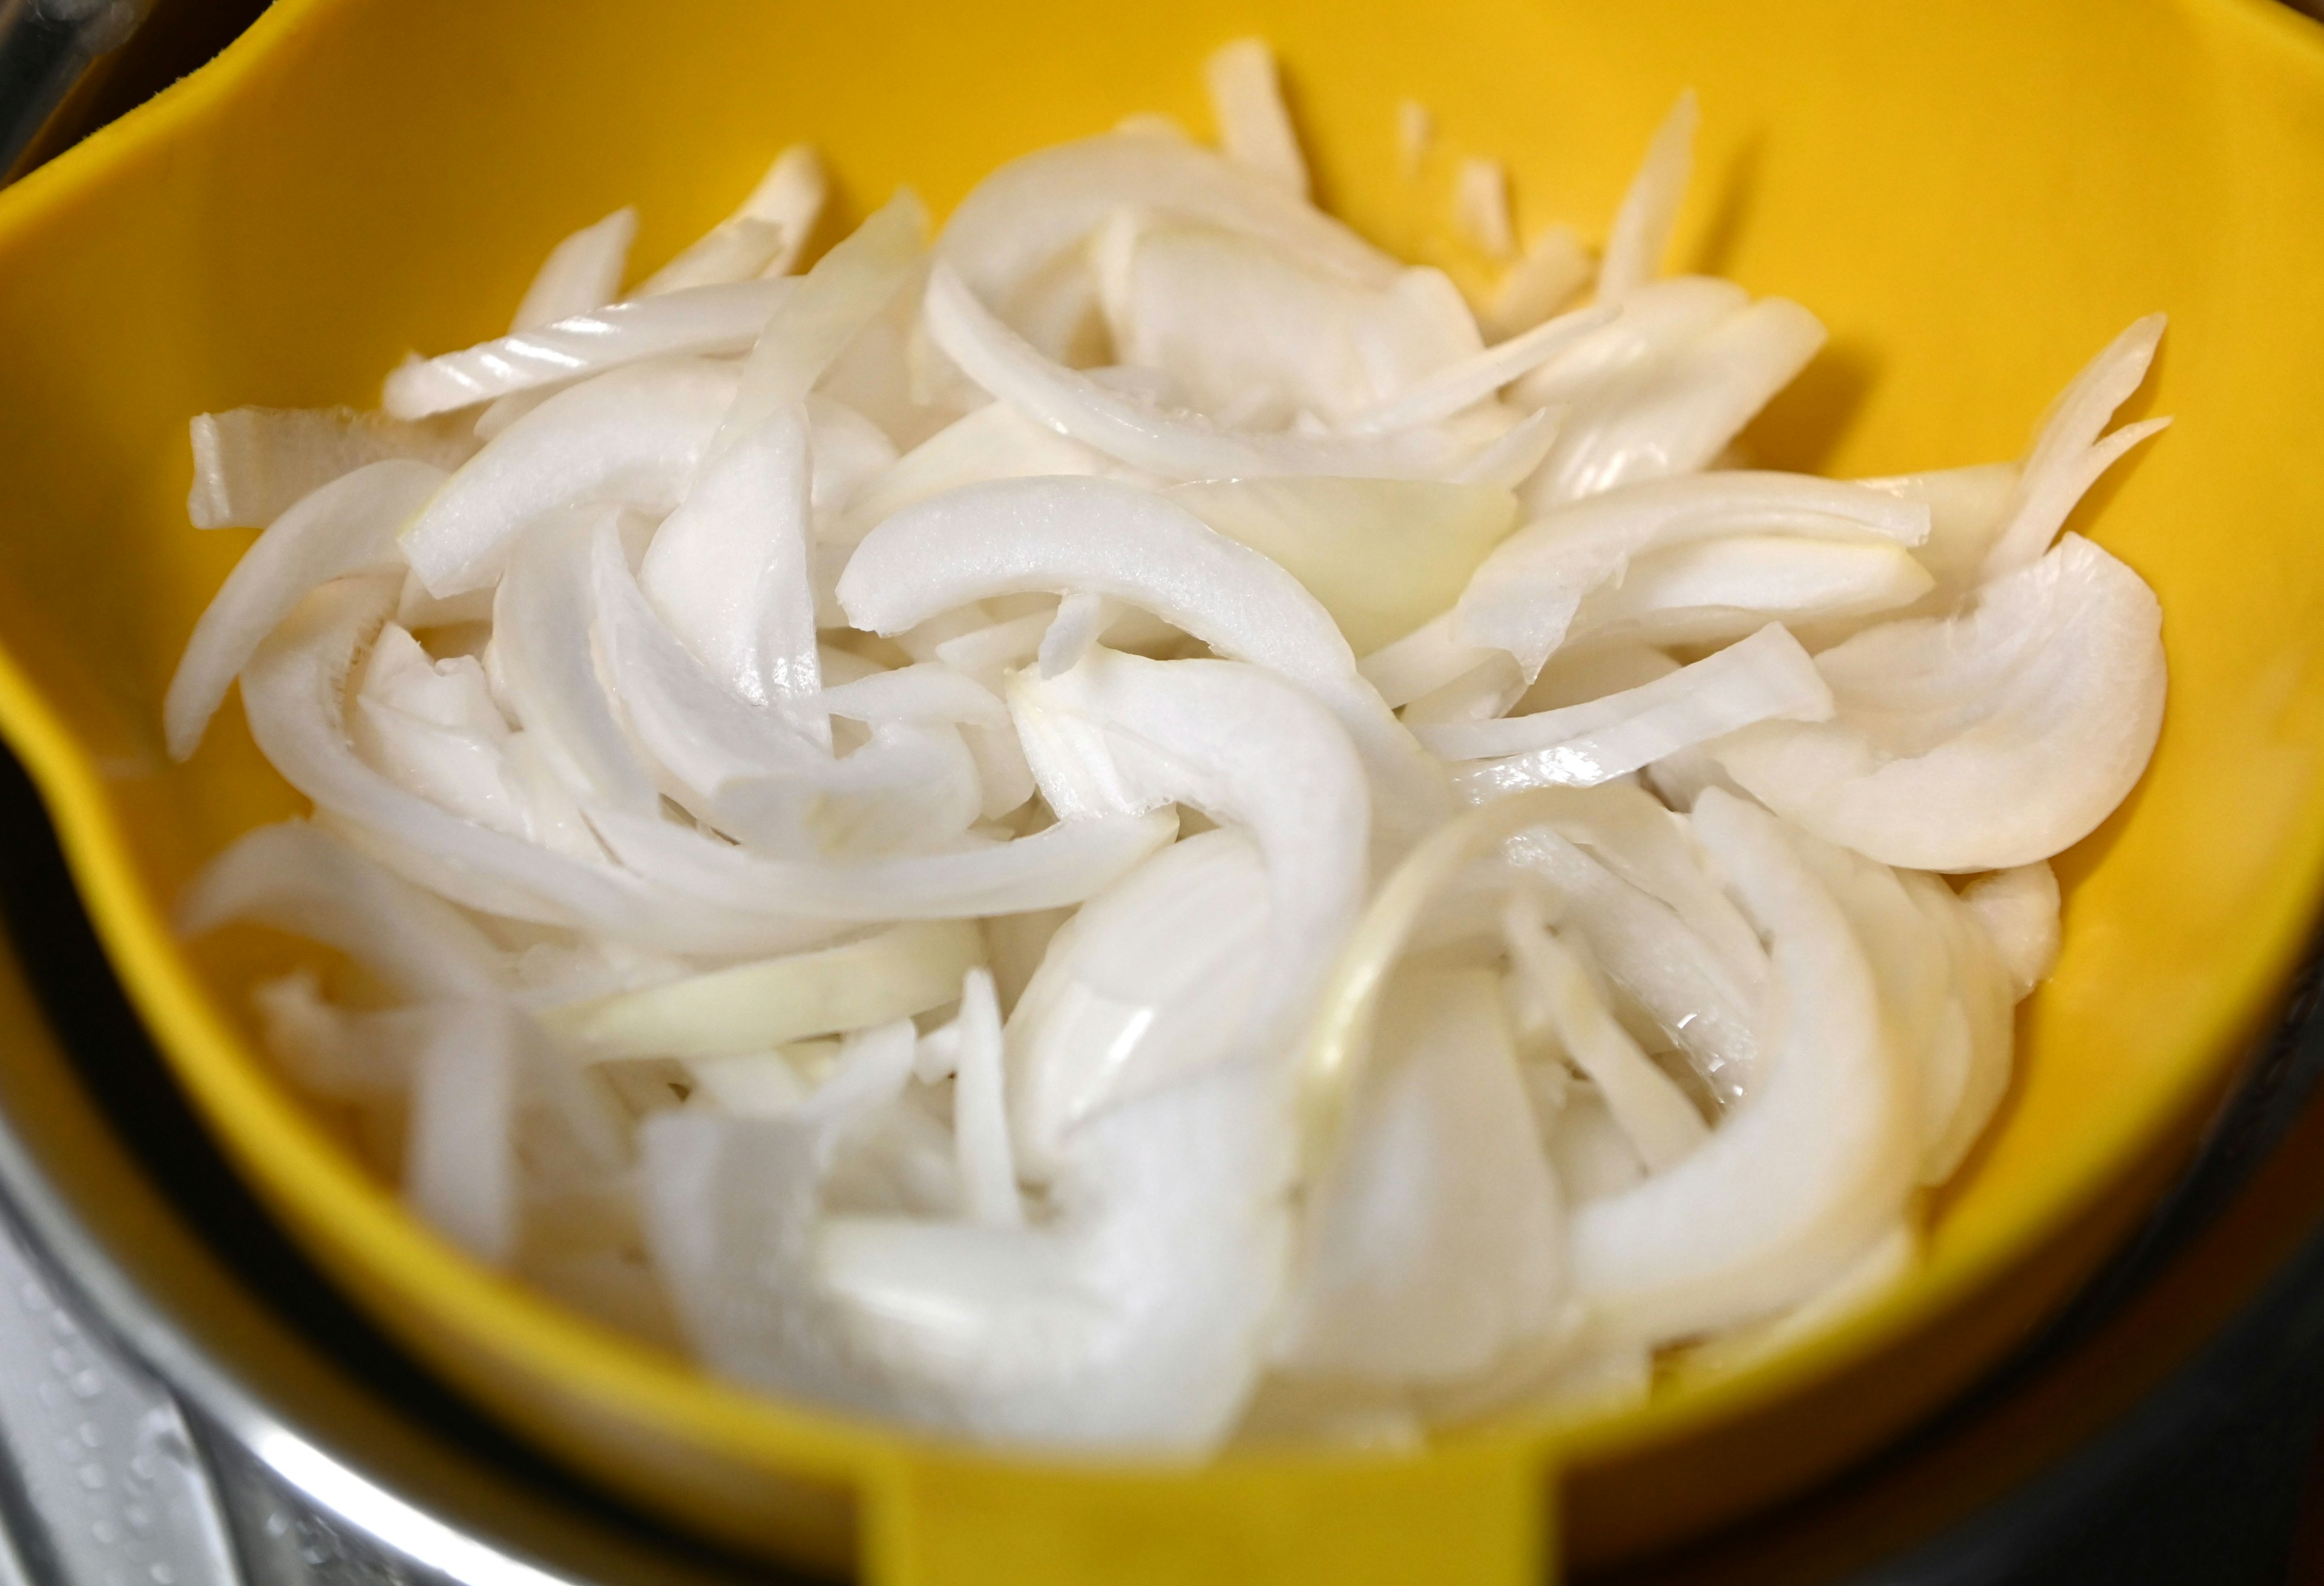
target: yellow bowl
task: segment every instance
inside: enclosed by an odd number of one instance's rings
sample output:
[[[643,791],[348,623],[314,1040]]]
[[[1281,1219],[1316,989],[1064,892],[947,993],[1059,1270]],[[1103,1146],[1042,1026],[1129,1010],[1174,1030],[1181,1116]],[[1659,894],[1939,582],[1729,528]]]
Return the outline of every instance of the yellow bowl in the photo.
[[[1472,0],[1419,7],[1389,0],[1195,0],[1169,9],[1018,0],[959,12],[901,4],[673,0],[649,12],[597,0],[282,0],[225,58],[0,198],[0,721],[40,783],[122,976],[209,1123],[297,1238],[420,1355],[541,1444],[640,1502],[724,1540],[894,1581],[1536,1579],[1554,1557],[1608,1557],[1685,1535],[1794,1488],[1903,1426],[2024,1334],[2104,1250],[2190,1138],[2302,941],[2324,871],[2324,485],[2315,434],[2324,383],[2324,33],[2267,0],[1971,0],[1933,11],[1827,0]],[[2181,419],[2079,519],[2161,592],[2173,694],[2153,769],[2121,814],[2062,862],[2070,890],[2065,958],[2023,1019],[2021,1078],[1990,1140],[1935,1208],[1926,1267],[1875,1313],[1748,1371],[1673,1382],[1643,1412],[1560,1428],[1517,1417],[1415,1456],[1240,1455],[1202,1471],[1054,1464],[972,1454],[740,1392],[525,1295],[425,1233],[253,1053],[242,992],[276,946],[234,942],[191,955],[171,935],[168,907],[196,868],[241,830],[298,808],[230,712],[192,765],[167,763],[158,704],[181,642],[246,537],[187,530],[185,418],[233,404],[367,403],[397,357],[489,336],[550,240],[625,201],[641,203],[649,263],[713,219],[784,142],[819,143],[857,212],[908,180],[940,209],[1001,159],[1152,107],[1200,123],[1197,62],[1222,40],[1256,31],[1279,47],[1327,202],[1393,249],[1474,272],[1448,226],[1451,168],[1469,153],[1508,161],[1523,223],[1601,226],[1646,133],[1681,86],[1702,91],[1707,131],[1681,258],[1809,303],[1833,328],[1831,350],[1756,431],[1772,464],[1872,474],[2014,456],[2051,392],[2132,317],[2163,308],[2173,325],[2144,405]],[[1440,139],[1417,179],[1399,169],[1396,110],[1408,97],[1434,111]]]

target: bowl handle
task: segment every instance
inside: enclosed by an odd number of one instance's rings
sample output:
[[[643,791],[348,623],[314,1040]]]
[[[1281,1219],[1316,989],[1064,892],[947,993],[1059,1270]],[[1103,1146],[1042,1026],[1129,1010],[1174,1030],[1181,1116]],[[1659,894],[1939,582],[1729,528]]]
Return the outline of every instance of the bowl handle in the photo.
[[[1418,1580],[1470,1586],[1545,1586],[1555,1579],[1555,1482],[1543,1449],[1481,1438],[1452,1442],[1418,1457],[1245,1457],[1185,1472],[1024,1465],[964,1452],[922,1451],[890,1468],[869,1493],[864,1579],[872,1586],[1158,1586],[1193,1581],[1279,1586],[1408,1586]]]

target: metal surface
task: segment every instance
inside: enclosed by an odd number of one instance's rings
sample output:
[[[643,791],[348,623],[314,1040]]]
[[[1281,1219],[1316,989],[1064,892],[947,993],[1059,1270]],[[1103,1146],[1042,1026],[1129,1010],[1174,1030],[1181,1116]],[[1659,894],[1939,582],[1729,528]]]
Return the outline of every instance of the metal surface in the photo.
[[[126,41],[143,20],[153,0],[0,0],[0,171],[11,171],[95,62]]]

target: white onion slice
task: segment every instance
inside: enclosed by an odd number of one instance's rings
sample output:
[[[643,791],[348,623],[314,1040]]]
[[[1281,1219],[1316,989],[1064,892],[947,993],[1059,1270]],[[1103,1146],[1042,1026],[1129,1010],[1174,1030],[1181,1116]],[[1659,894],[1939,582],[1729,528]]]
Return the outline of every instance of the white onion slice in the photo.
[[[392,873],[312,823],[294,820],[255,828],[241,836],[206,866],[180,903],[175,922],[187,936],[202,935],[232,922],[254,923],[323,944],[345,954],[401,996],[417,1000],[489,999],[505,987],[503,954],[464,915],[430,891]]]
[[[820,158],[807,145],[793,145],[783,150],[737,209],[651,275],[640,289],[640,296],[651,296],[764,276],[776,277],[788,273],[803,251],[826,201],[828,182]]]
[[[1516,786],[1592,784],[1631,771],[1683,748],[1766,719],[1828,721],[1834,710],[1831,691],[1807,654],[1780,624],[1774,624],[1663,679],[1576,705],[1516,718],[1416,725],[1415,731],[1424,746],[1448,759],[1475,761],[1510,756],[1457,773],[1454,786],[1473,802]]]
[[[189,519],[195,528],[266,527],[314,491],[369,465],[401,457],[450,471],[474,455],[479,442],[458,424],[410,424],[350,409],[285,410],[248,407],[195,417],[189,424],[194,477],[188,502]]]
[[[2070,533],[2037,563],[1987,585],[1974,605],[1957,617],[1881,623],[1817,658],[1839,713],[1829,724],[1764,723],[1720,742],[1713,751],[1729,773],[1772,808],[1819,835],[1903,868],[1958,871],[2005,869],[2046,858],[2081,839],[2113,810],[2143,772],[2160,730],[2166,684],[2154,595],[2127,566]]]
[[[2147,420],[2100,438],[2114,411],[2142,385],[2165,327],[2165,316],[2153,313],[2133,323],[2091,361],[2059,397],[2036,436],[1983,569],[1986,578],[1997,577],[2034,563],[2050,548],[2078,500],[2123,454],[2167,425],[2168,420]]]
[[[1097,474],[1109,468],[1108,460],[1096,452],[1030,420],[1005,402],[991,402],[954,422],[908,452],[869,483],[851,503],[840,535],[852,543],[888,517],[921,501],[963,485],[1008,477]]]
[[[388,377],[382,404],[393,418],[414,420],[576,380],[650,358],[687,355],[720,355],[748,351],[772,313],[797,290],[797,282],[780,280],[716,285],[586,309],[466,349],[403,364]]]
[[[1443,612],[1398,639],[1366,655],[1359,664],[1359,672],[1389,706],[1402,707],[1457,681],[1508,652],[1490,647],[1463,643],[1454,637],[1455,613]]]
[[[1342,1147],[1315,1188],[1305,1228],[1302,1269],[1275,1353],[1277,1367],[1307,1374],[1397,1383],[1471,1378],[1559,1323],[1563,1276],[1563,1213],[1556,1183],[1536,1135],[1518,1072],[1497,976],[1480,969],[1401,974],[1385,999],[1376,1054]]]
[[[906,722],[972,724],[1005,727],[1010,724],[1007,705],[990,690],[963,672],[940,663],[918,663],[891,670],[882,670],[823,688],[816,705],[827,715],[866,723]]]
[[[1599,273],[1599,295],[1601,301],[1617,301],[1656,276],[1667,250],[1691,174],[1693,143],[1700,120],[1697,99],[1692,89],[1683,92],[1655,134],[1613,221]]]
[[[1293,197],[1305,199],[1308,184],[1305,161],[1281,97],[1276,59],[1263,41],[1245,38],[1222,47],[1206,59],[1204,72],[1222,143],[1228,158]]]
[[[1584,597],[1620,582],[1635,559],[1655,550],[1729,536],[1782,534],[1850,543],[1917,544],[1927,536],[1929,514],[1925,505],[1842,483],[1788,474],[1734,472],[1654,480],[1569,503],[1541,514],[1503,542],[1480,567],[1460,600],[1452,635],[1469,645],[1499,647],[1514,654],[1530,678],[1564,640]]]
[[[981,936],[969,922],[945,920],[907,923],[861,939],[803,954],[741,964],[655,986],[544,1009],[540,1020],[589,1062],[657,1056],[692,1060],[741,1056],[801,1039],[884,1024],[937,1008],[958,996],[962,977],[984,957]]]
[[[965,487],[893,516],[866,538],[840,582],[839,596],[851,622],[876,632],[894,633],[968,602],[1006,594],[1089,591],[1139,605],[1228,655],[1274,669],[1309,690],[1340,718],[1391,801],[1381,818],[1397,824],[1443,806],[1441,777],[1356,672],[1353,658],[1329,615],[1296,581],[1266,558],[1211,530],[1186,510],[1136,487],[1097,479],[1032,479]]]
[[[1869,615],[1909,606],[1933,588],[1931,576],[1904,547],[1884,543],[1850,543],[1784,536],[1737,535],[1662,549],[1637,558],[1619,583],[1600,588],[1583,602],[1568,633],[1574,641],[1637,643],[1650,646],[1720,644],[1740,639],[1771,622],[1810,631],[1852,624]]]
[[[1344,427],[1352,433],[1379,433],[1443,421],[1471,407],[1568,350],[1574,343],[1615,318],[1613,309],[1602,306],[1572,311],[1428,374],[1408,389],[1351,419]]]
[[[521,1017],[503,1006],[477,1001],[441,1010],[414,1065],[402,1182],[404,1201],[419,1218],[488,1265],[503,1265],[514,1252],[520,1228],[519,1170],[514,1142],[522,1063]]]
[[[1191,412],[1170,412],[1122,394],[1045,357],[976,300],[965,282],[941,263],[931,276],[924,309],[930,337],[978,385],[1059,433],[1134,466],[1167,478],[1192,479],[1296,474],[1391,478],[1449,478],[1477,450],[1433,428],[1345,438],[1283,432],[1240,432],[1223,428]]]
[[[562,239],[549,254],[532,279],[512,320],[512,331],[521,333],[598,309],[618,297],[639,220],[634,207],[625,207]],[[400,417],[418,417],[418,413],[396,413]]]
[[[165,736],[172,759],[183,761],[194,752],[235,678],[270,633],[309,590],[343,575],[393,569],[401,562],[395,539],[446,477],[440,470],[422,462],[389,460],[370,464],[312,492],[282,515],[246,550],[197,623],[164,699]]]
[[[1762,1078],[1757,1090],[1688,1160],[1623,1194],[1581,1208],[1571,1225],[1575,1286],[1604,1332],[1654,1341],[1673,1340],[1754,1319],[1805,1298],[1849,1267],[1900,1210],[1915,1166],[1903,1076],[1885,1041],[1873,976],[1841,910],[1793,850],[1776,820],[1713,789],[1697,805],[1694,830],[1771,941],[1775,989]]]
[[[484,586],[495,579],[511,539],[532,521],[563,506],[614,501],[659,516],[676,507],[736,392],[736,373],[727,365],[699,360],[671,360],[621,368],[557,394],[512,424],[454,475],[401,539],[404,555],[430,594],[441,597]]]
[[[1595,263],[1570,226],[1552,226],[1535,239],[1505,274],[1480,320],[1489,340],[1503,341],[1535,327],[1563,309],[1595,276]]]
[[[1931,1062],[1951,1064],[1961,1074],[1954,1088],[1955,1110],[1926,1147],[1920,1163],[1921,1182],[1936,1185],[1949,1179],[1981,1137],[2006,1093],[2011,1071],[2015,998],[2011,973],[1970,908],[1937,877],[1901,871],[1899,880],[1936,927],[1951,960],[1951,996],[1941,1025],[1929,1049]]]
[[[1004,1037],[991,974],[981,966],[968,970],[959,984],[954,1124],[957,1169],[966,1220],[973,1225],[1006,1229],[1023,1227],[1025,1220],[1010,1143],[1004,1076]]]
[[[1976,878],[1963,890],[1960,898],[1988,936],[2010,980],[2015,1000],[2022,1000],[2055,967],[2061,941],[2061,893],[2054,872],[2046,862],[2036,862]]]
[[[1291,574],[1324,606],[1356,653],[1368,654],[1414,631],[1456,600],[1479,565],[1516,524],[1516,500],[1506,491],[1476,484],[1286,476],[1203,482],[1180,485],[1162,493],[1219,532],[1256,550]]]

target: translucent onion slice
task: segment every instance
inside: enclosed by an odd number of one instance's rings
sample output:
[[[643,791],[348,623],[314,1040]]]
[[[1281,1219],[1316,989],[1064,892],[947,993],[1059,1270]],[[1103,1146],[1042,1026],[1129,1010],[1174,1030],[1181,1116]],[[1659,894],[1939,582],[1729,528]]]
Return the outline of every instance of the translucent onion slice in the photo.
[[[1591,281],[1596,271],[1593,260],[1569,226],[1553,226],[1537,236],[1503,277],[1480,320],[1489,341],[1503,341],[1533,328],[1559,312]]]
[[[1092,244],[1092,267],[1114,363],[1167,373],[1185,403],[1221,421],[1252,429],[1281,428],[1304,412],[1338,422],[1376,407],[1438,371],[1462,364],[1481,349],[1473,322],[1453,290],[1434,271],[1406,271],[1384,289],[1354,283],[1259,237],[1124,209],[1109,220]]]
[[[839,596],[851,622],[872,632],[893,634],[969,602],[1007,594],[1089,591],[1141,606],[1225,654],[1278,671],[1323,701],[1346,727],[1389,802],[1380,813],[1384,823],[1400,825],[1443,808],[1442,777],[1356,672],[1352,655],[1328,613],[1292,576],[1263,556],[1213,530],[1183,507],[1135,487],[1104,480],[1054,478],[1001,482],[960,489],[895,515],[865,539],[839,583]]]
[[[350,409],[285,410],[248,407],[194,417],[189,425],[194,478],[187,507],[195,528],[268,527],[315,490],[371,464],[403,458],[450,471],[464,463],[479,447],[476,438],[457,423],[410,424]]]
[[[621,368],[556,394],[508,427],[447,481],[401,539],[405,557],[430,594],[442,597],[484,586],[495,579],[511,540],[530,521],[563,506],[616,501],[658,517],[677,507],[736,391],[737,374],[730,365],[687,358]]]
[[[1693,143],[1700,120],[1697,99],[1692,89],[1683,92],[1654,135],[1612,223],[1599,274],[1599,295],[1601,301],[1617,301],[1655,278],[1667,252],[1691,174]]]
[[[991,726],[1007,726],[1010,723],[1008,706],[989,689],[964,673],[942,663],[917,663],[892,670],[878,670],[858,678],[825,687],[816,703],[826,714],[861,722],[971,723]]]
[[[1424,746],[1448,759],[1491,762],[1457,773],[1454,786],[1473,802],[1518,786],[1595,784],[1639,768],[1676,751],[1766,719],[1827,721],[1834,712],[1831,693],[1808,655],[1780,624],[1770,624],[1750,637],[1656,681],[1576,705],[1516,718],[1419,725],[1414,729]]]
[[[1909,614],[1947,615],[1980,581],[1982,566],[1996,539],[2005,527],[2020,472],[2015,463],[1997,463],[1907,475],[1857,480],[1861,486],[1927,505],[1930,512],[1930,533],[1914,549],[1915,557],[1937,581],[1924,612],[1917,609]]]
[[[267,1054],[296,1085],[313,1095],[364,1107],[403,1102],[410,1089],[415,1056],[446,1006],[440,1001],[361,1012],[344,1012],[324,998],[318,976],[305,968],[253,986],[250,1000]]]
[[[2134,571],[2080,536],[2069,534],[2038,563],[1991,583],[1960,616],[1881,623],[1817,658],[1839,712],[1830,724],[1764,723],[1720,742],[1712,751],[1728,772],[1769,807],[1814,834],[1899,867],[1949,871],[2006,869],[2049,857],[2086,835],[2116,807],[2142,773],[2159,733],[2166,684],[2158,603]]]
[[[1178,138],[1128,132],[1105,135],[1034,152],[999,168],[971,191],[949,217],[937,244],[937,254],[1010,324],[1028,331],[1028,289],[1062,263],[1075,264],[1078,251],[1109,217],[1125,207],[1261,237],[1359,284],[1385,287],[1400,267],[1351,230],[1246,169]],[[1052,357],[1063,352],[1063,343],[1042,344]]]
[[[1021,1228],[1025,1221],[1010,1135],[1004,1084],[1004,1034],[991,974],[981,966],[968,970],[957,991],[961,1011],[953,1027],[958,1034],[954,1061],[954,1131],[956,1165],[964,1217],[972,1225],[1004,1229]]]
[[[1600,588],[1583,602],[1568,633],[1576,641],[1638,643],[1651,646],[1720,644],[1740,639],[1772,621],[1807,631],[1849,625],[1873,614],[1908,606],[1930,592],[1933,580],[1906,549],[1893,544],[1813,540],[1793,536],[1738,535],[1663,549],[1635,560],[1619,584]]]
[[[2076,503],[2098,477],[2132,447],[2165,427],[2169,420],[2153,420],[2128,426],[2100,439],[2115,410],[2142,385],[2166,325],[2165,316],[2153,314],[2134,322],[2075,377],[2048,413],[2023,465],[2000,530],[1983,567],[1985,577],[1996,577],[2033,564],[2049,549]]]
[[[397,786],[462,818],[520,837],[535,834],[530,818],[533,789],[511,774],[511,755],[517,740],[495,702],[482,667],[473,656],[435,661],[409,632],[391,622],[380,630],[360,675],[346,723],[350,742],[360,760]],[[552,780],[551,798],[570,805],[566,779],[543,759],[540,766]],[[591,844],[588,857],[603,858],[603,851]]]
[[[1295,198],[1305,199],[1308,183],[1305,161],[1281,96],[1275,57],[1262,40],[1246,38],[1222,47],[1204,60],[1204,77],[1222,143],[1229,159]]]
[[[718,355],[747,352],[774,311],[798,289],[795,281],[776,279],[717,285],[586,309],[467,349],[404,364],[390,374],[383,392],[383,407],[396,419],[415,420],[544,387],[567,384],[595,373],[652,358],[688,355]]]
[[[1388,478],[1450,478],[1479,449],[1434,428],[1354,437],[1232,430],[1194,413],[1166,411],[1048,360],[980,303],[960,277],[940,263],[931,276],[924,309],[930,338],[979,386],[1059,433],[1117,459],[1166,478],[1192,479],[1293,474]]]
[[[1683,276],[1638,286],[1624,294],[1618,316],[1558,358],[1520,381],[1512,399],[1522,407],[1600,403],[1749,306],[1750,294],[1733,281],[1705,276]]]
[[[598,508],[558,514],[539,522],[520,539],[494,595],[492,650],[500,699],[538,739],[570,794],[578,800],[643,815],[657,813],[659,796],[615,714],[599,675],[591,641],[593,604],[588,555],[592,539],[617,510]]]
[[[1165,849],[1088,903],[1056,935],[1008,1021],[1010,1123],[1028,1176],[1044,1183],[1062,1161],[1065,1142],[1076,1128],[1110,1107],[1179,1080],[1233,1053],[1263,969],[1268,904],[1268,872],[1254,844],[1240,831],[1221,829],[1185,839]]]
[[[706,460],[684,502],[657,529],[639,570],[639,582],[662,620],[714,677],[752,705],[775,705],[809,741],[828,743],[828,723],[809,703],[821,687],[809,555],[811,529],[809,433],[806,411],[797,405],[780,410]]]
[[[477,1001],[440,1011],[414,1062],[401,1185],[405,1203],[420,1220],[488,1265],[503,1265],[513,1254],[521,1226],[520,1174],[514,1143],[522,1059],[520,1017],[503,1006]]]
[[[359,760],[347,743],[339,702],[341,687],[358,642],[380,622],[395,594],[392,579],[342,580],[311,595],[261,650],[243,677],[246,709],[257,745],[288,782],[364,838],[366,852],[404,877],[458,904],[512,917],[576,928],[665,951],[717,953],[785,951],[813,939],[819,928],[762,906],[757,910],[728,910],[666,891],[613,866],[576,860],[462,818],[402,789]]]
[[[295,820],[257,828],[244,834],[207,865],[183,897],[176,915],[178,928],[197,936],[235,921],[260,925],[328,945],[355,961],[392,992],[411,1000],[485,999],[503,991],[507,971],[502,953],[467,917],[435,894],[391,872],[317,825]]]
[[[278,519],[246,551],[197,622],[165,697],[163,714],[169,752],[181,762],[194,752],[235,678],[270,633],[311,588],[346,574],[392,570],[401,562],[395,538],[446,478],[442,471],[421,461],[392,460],[372,463],[312,492]]]
[[[838,536],[852,544],[889,516],[919,502],[963,485],[1010,477],[1098,474],[1111,466],[1103,456],[1032,421],[1005,402],[991,402],[949,425],[905,455],[865,485],[851,503]]]
[[[521,333],[601,308],[619,296],[639,218],[634,207],[625,207],[564,238],[553,248],[539,268],[512,319],[512,330]],[[398,413],[399,417],[418,417],[418,413]]]
[[[826,201],[828,183],[820,158],[807,145],[785,148],[737,209],[650,276],[640,290],[640,296],[653,296],[706,286],[788,274],[802,253]]]
[[[1384,998],[1375,1056],[1344,1144],[1313,1194],[1303,1233],[1302,1268],[1276,1350],[1276,1365],[1304,1374],[1397,1383],[1469,1379],[1559,1324],[1563,1276],[1563,1209],[1556,1182],[1533,1126],[1496,974],[1473,969],[1401,973]]]
[[[1734,314],[1657,361],[1607,380],[1600,389],[1567,399],[1573,406],[1547,459],[1527,483],[1525,498],[1536,510],[1640,481],[1694,472],[1711,465],[1757,412],[1806,365],[1824,343],[1825,329],[1811,313],[1794,302],[1770,297]],[[1563,361],[1542,373],[1556,376]]]
[[[982,917],[1079,904],[1111,882],[1176,834],[1176,813],[1160,809],[1148,815],[1063,823],[1012,842],[980,843],[965,840],[950,851],[856,861],[788,862],[760,858],[678,825],[609,815],[602,818],[605,840],[627,865],[657,883],[706,905],[840,922],[874,923],[900,920]]]
[[[1730,536],[1782,534],[1851,544],[1918,545],[1928,534],[1927,507],[1848,484],[1790,474],[1729,472],[1650,481],[1557,507],[1536,517],[1501,544],[1480,566],[1460,601],[1452,635],[1470,646],[1495,646],[1510,651],[1531,678],[1564,641],[1585,596],[1621,582],[1634,559],[1655,550]]]
[[[1572,311],[1435,371],[1397,395],[1353,417],[1345,427],[1355,433],[1379,433],[1443,421],[1479,403],[1554,358],[1615,318],[1612,308],[1600,307]]]
[[[1405,706],[1472,673],[1507,653],[1495,648],[1464,643],[1455,637],[1455,613],[1443,612],[1394,641],[1366,655],[1359,665],[1360,673],[1391,707]]]
[[[2009,1083],[2013,1053],[2015,1000],[2011,973],[1970,908],[1936,877],[1899,871],[1900,881],[1938,928],[1951,962],[1951,997],[1937,1037],[1930,1045],[1931,1059],[1957,1066],[1961,1074],[1951,1118],[1925,1148],[1920,1164],[1921,1183],[1936,1185],[1949,1180],[1982,1135],[2003,1101]]]
[[[1702,1117],[1673,1081],[1643,1051],[1600,1000],[1580,960],[1550,927],[1538,899],[1521,888],[1513,893],[1502,916],[1504,938],[1509,946],[1523,1025],[1554,1031],[1565,1055],[1594,1085],[1650,1173],[1667,1170],[1698,1149],[1710,1133]]]
[[[1357,654],[1368,654],[1412,632],[1456,601],[1478,566],[1516,524],[1516,500],[1506,491],[1471,484],[1287,477],[1195,483],[1175,487],[1163,493],[1221,533],[1258,551],[1289,573],[1321,602]]]
[[[660,985],[540,1010],[539,1019],[588,1062],[659,1056],[690,1060],[739,1056],[803,1039],[887,1023],[936,1009],[959,997],[962,976],[983,959],[982,937],[968,921],[909,922],[858,940],[802,954],[723,968]]]
[[[2037,862],[1978,877],[1965,888],[1960,897],[1988,936],[2011,982],[2015,1000],[2021,1000],[2055,967],[2061,939],[2061,893],[2054,873],[2047,862]]]
[[[1575,1287],[1603,1332],[1655,1342],[1689,1336],[1765,1316],[1811,1296],[1857,1260],[1899,1213],[1915,1164],[1904,1076],[1884,1038],[1876,981],[1842,910],[1791,847],[1778,822],[1750,806],[1711,789],[1696,807],[1695,832],[1772,943],[1775,989],[1760,1085],[1688,1160],[1625,1193],[1580,1209],[1570,1225]]]

